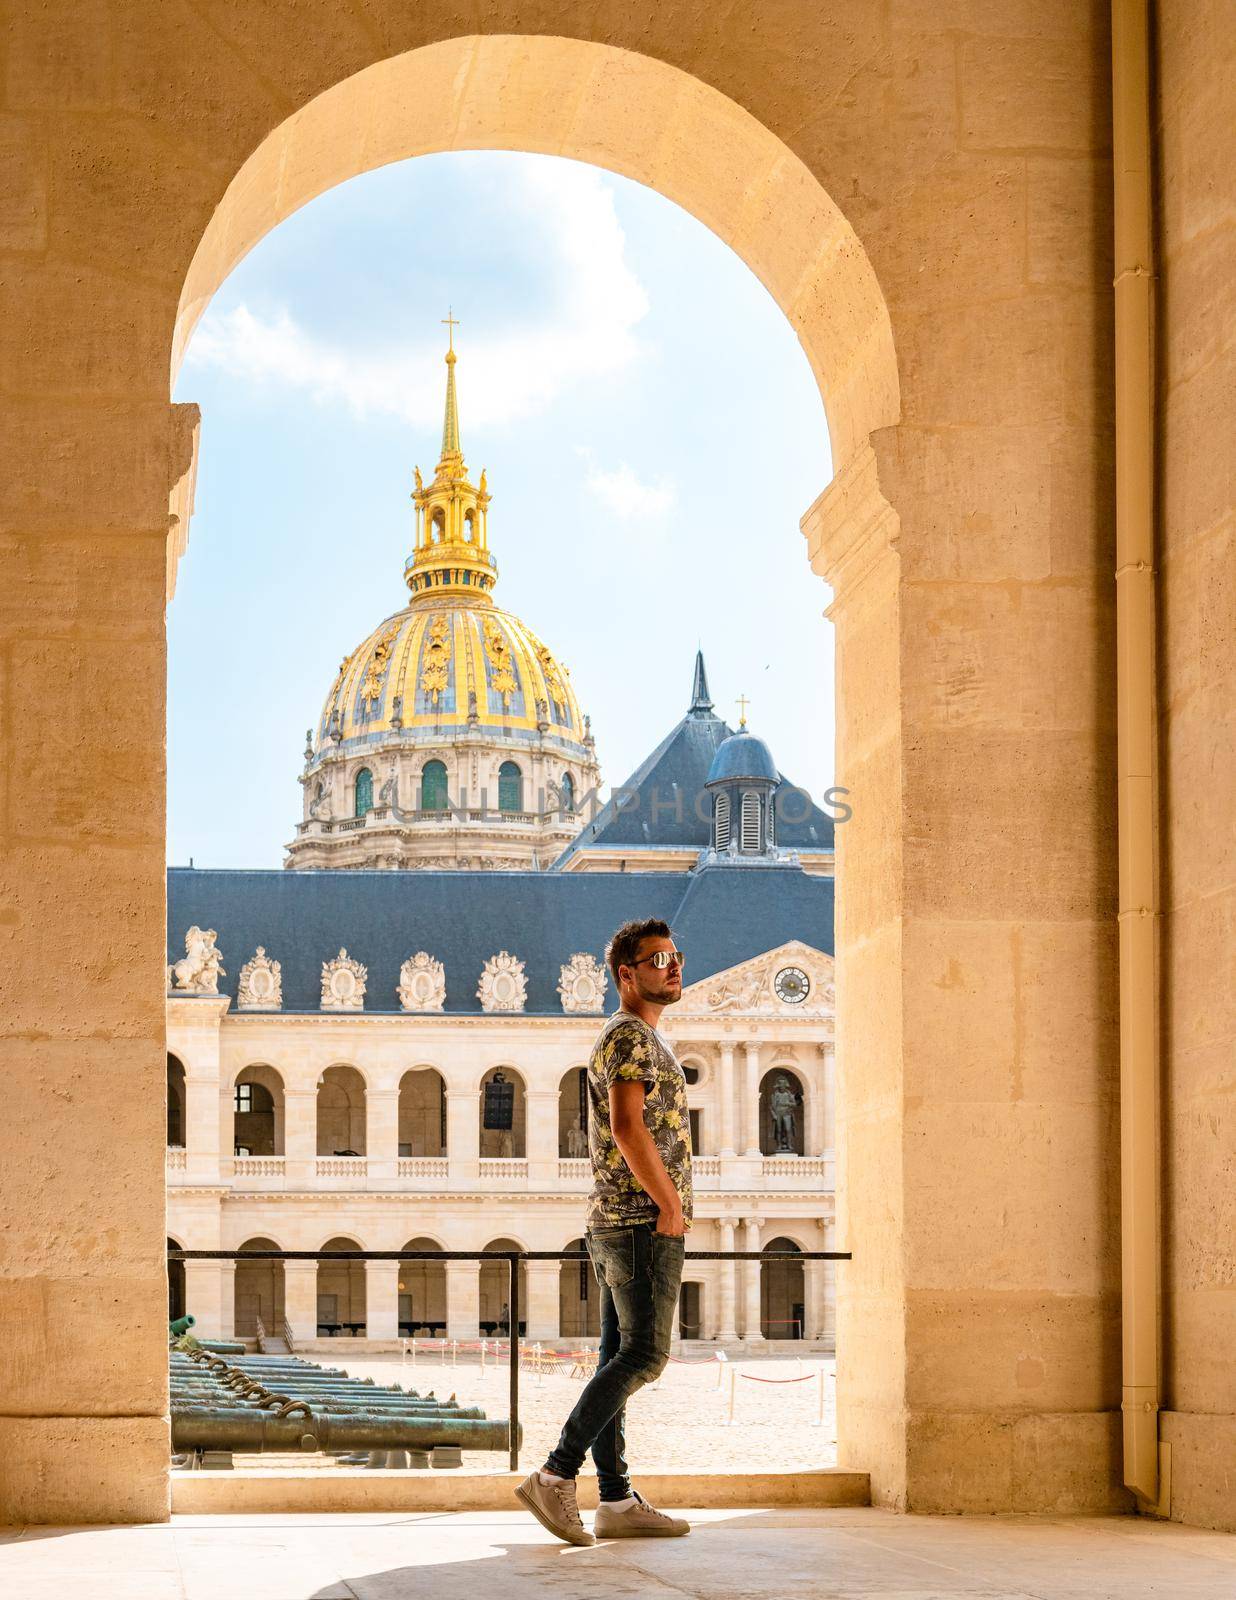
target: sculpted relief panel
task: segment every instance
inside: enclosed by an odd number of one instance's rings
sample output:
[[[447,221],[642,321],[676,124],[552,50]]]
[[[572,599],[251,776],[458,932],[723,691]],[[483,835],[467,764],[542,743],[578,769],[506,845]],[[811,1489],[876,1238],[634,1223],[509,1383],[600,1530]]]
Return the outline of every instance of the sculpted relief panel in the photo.
[[[479,983],[477,993],[485,1012],[522,1012],[525,1006],[527,986],[523,962],[503,950],[486,962]]]
[[[237,1004],[239,1010],[278,1010],[282,1008],[282,993],[281,964],[267,956],[264,947],[258,946],[254,957],[243,966],[239,975]]]
[[[607,981],[606,971],[590,953],[579,952],[572,955],[568,963],[561,967],[558,991],[564,1012],[580,1014],[599,1014],[603,1011]]]
[[[363,1006],[367,977],[367,968],[347,955],[346,949],[342,947],[337,958],[323,963],[322,974],[321,1009],[326,1010],[361,1010]]]
[[[398,994],[403,1010],[410,1012],[440,1012],[444,1009],[445,995],[445,974],[443,964],[421,950],[405,961],[401,968]]]

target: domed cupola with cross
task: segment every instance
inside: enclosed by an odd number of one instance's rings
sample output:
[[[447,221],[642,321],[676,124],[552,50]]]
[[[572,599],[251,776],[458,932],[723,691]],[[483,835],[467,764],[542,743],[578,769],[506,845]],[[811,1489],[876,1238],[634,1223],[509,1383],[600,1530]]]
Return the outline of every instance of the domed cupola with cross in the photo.
[[[737,731],[719,743],[704,784],[712,799],[712,846],[699,855],[700,866],[728,864],[798,864],[797,853],[776,847],[775,795],[782,780],[767,743],[747,730],[745,713]]]
[[[489,547],[489,494],[485,472],[472,484],[461,445],[452,318],[448,318],[446,401],[440,458],[430,484],[416,468],[414,547],[403,568],[410,602],[388,617],[341,662],[316,728],[308,731],[303,773],[303,816],[284,862],[290,868],[546,868],[580,829],[582,801],[601,781],[589,719],[581,715],[567,668],[523,621],[494,604],[498,567]]]

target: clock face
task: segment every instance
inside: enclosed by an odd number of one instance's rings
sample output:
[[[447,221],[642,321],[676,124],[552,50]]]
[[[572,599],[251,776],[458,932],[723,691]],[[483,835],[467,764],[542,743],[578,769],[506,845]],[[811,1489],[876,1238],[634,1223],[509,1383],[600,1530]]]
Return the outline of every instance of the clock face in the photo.
[[[782,969],[777,973],[774,982],[774,990],[779,999],[788,1004],[798,1004],[805,1000],[810,991],[810,981],[806,973],[800,968],[791,966]]]

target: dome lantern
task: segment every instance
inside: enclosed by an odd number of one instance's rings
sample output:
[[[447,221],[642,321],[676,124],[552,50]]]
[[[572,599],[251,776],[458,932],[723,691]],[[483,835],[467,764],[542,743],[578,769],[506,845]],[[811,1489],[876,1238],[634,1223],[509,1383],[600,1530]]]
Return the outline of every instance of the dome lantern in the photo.
[[[432,482],[426,488],[418,466],[415,470],[416,487],[412,496],[415,512],[415,547],[405,566],[405,580],[415,603],[435,602],[445,595],[467,594],[475,603],[486,604],[497,577],[497,564],[489,551],[487,517],[490,499],[484,470],[477,486],[470,481],[461,445],[455,372],[457,356],[453,349],[454,318],[447,318],[452,333],[446,355],[447,379],[441,452]]]

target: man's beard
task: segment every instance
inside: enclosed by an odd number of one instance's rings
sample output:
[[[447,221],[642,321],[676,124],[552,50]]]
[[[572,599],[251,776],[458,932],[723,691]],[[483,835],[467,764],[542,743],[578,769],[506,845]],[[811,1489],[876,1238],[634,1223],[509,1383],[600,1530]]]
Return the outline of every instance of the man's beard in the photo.
[[[645,986],[637,975],[636,986],[637,992],[641,1000],[664,1006],[678,1002],[682,996],[682,989],[681,984],[677,989],[668,991],[664,990],[653,991]]]

